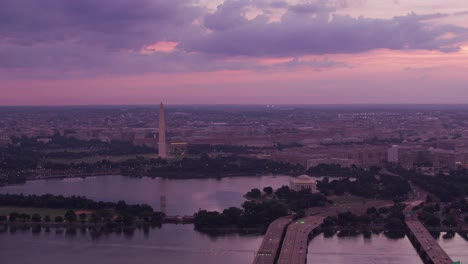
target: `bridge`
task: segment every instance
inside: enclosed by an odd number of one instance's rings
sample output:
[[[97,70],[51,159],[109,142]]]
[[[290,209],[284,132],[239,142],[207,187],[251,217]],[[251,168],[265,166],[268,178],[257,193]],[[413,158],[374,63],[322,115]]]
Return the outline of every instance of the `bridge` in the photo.
[[[194,216],[187,215],[183,216],[178,215],[176,216],[165,216],[163,219],[163,223],[192,223],[194,220]]]
[[[321,225],[323,221],[323,217],[311,216],[307,216],[307,217],[297,220],[288,226],[284,240],[279,258],[277,264],[305,264],[306,262],[308,242],[309,242],[310,234],[317,228]]]
[[[443,250],[430,233],[417,218],[416,216],[410,215],[405,216],[405,221],[408,228],[408,236],[411,241],[425,263],[436,264],[452,264],[453,262],[444,250]]]
[[[270,224],[259,249],[256,255],[253,264],[274,264],[278,256],[278,251],[280,248],[281,242],[283,238],[285,231],[286,227],[289,225],[292,220],[290,217],[283,217],[285,218],[280,218],[274,221]]]

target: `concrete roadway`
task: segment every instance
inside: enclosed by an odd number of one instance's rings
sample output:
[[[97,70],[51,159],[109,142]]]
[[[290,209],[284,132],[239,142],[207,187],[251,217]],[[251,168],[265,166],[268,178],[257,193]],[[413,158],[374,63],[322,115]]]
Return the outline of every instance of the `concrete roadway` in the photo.
[[[418,241],[423,250],[424,250],[432,263],[437,264],[449,264],[453,263],[451,259],[435,240],[431,234],[427,230],[419,220],[414,216],[407,216],[405,221],[410,231]]]
[[[309,238],[309,234],[316,228],[322,224],[324,217],[308,216],[307,217],[294,221],[287,229],[286,235],[282,246],[280,255],[277,264],[302,264],[306,263],[307,250]]]
[[[292,221],[292,217],[283,217],[285,218],[280,218],[274,221],[270,224],[259,249],[256,255],[253,264],[274,264],[275,258],[278,253],[283,235],[288,224]]]

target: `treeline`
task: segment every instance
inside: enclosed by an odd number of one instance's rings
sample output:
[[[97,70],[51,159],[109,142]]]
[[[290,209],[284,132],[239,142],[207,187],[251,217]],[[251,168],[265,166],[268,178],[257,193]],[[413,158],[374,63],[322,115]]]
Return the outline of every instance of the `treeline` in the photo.
[[[247,152],[254,150],[260,150],[263,148],[251,147],[247,146],[229,145],[222,145],[200,144],[189,144],[188,147],[187,152],[191,155],[200,155],[208,153],[221,153],[240,154],[244,154]]]
[[[365,214],[359,215],[348,212],[340,213],[336,216],[330,216],[325,219],[323,225],[324,228],[335,227],[337,226],[341,227],[350,226],[367,226],[372,224],[377,225],[384,225],[385,229],[396,230],[403,230],[405,227],[403,210],[406,206],[400,203],[394,205],[390,207],[385,207],[379,208],[371,207],[367,209]]]
[[[195,215],[194,222],[195,228],[202,231],[204,230],[228,228],[262,228],[267,226],[274,220],[280,217],[288,215],[288,209],[286,205],[278,201],[271,200],[271,201],[256,202],[250,201],[244,202],[241,208],[232,207],[224,210],[221,213],[214,211],[199,210]]]
[[[427,175],[420,172],[413,168],[411,169],[406,169],[397,164],[387,164],[386,169],[403,177],[408,181],[412,181],[416,185],[435,195],[439,199],[443,202],[452,202],[468,196],[468,169],[460,167],[454,170],[451,170],[448,174],[440,173],[434,176],[432,175]]]
[[[11,194],[0,194],[0,206],[7,206],[28,207],[47,208],[51,208],[55,209],[62,208],[66,209],[71,208],[89,209],[93,210],[108,209],[114,208],[116,205],[115,203],[107,202],[96,202],[81,196],[77,196],[65,197],[61,195],[53,195],[49,194],[41,195],[33,195]]]
[[[386,175],[380,175],[378,180],[372,173],[367,175],[362,175],[352,180],[349,178],[339,179],[330,181],[327,177],[317,183],[317,187],[323,194],[328,195],[332,194],[341,196],[346,193],[367,198],[378,199],[391,199],[398,203],[407,199],[407,194],[411,191],[411,187],[406,180],[399,177]]]
[[[457,200],[466,196],[468,196],[468,170],[464,169],[459,169],[451,172],[448,176],[441,174],[434,176],[425,175],[420,173],[415,172],[408,177],[413,181],[413,183],[433,194],[439,198],[443,202],[451,202]]]
[[[367,169],[365,168],[358,167],[354,164],[349,167],[343,167],[338,164],[320,164],[310,168],[306,170],[305,174],[312,176],[325,176],[323,175],[334,177],[356,177],[374,175],[380,172],[380,168],[373,166]]]
[[[351,176],[352,172],[352,170],[348,168],[342,167],[340,165],[336,164],[320,164],[314,167],[310,167],[308,170],[307,168],[306,174],[312,176],[324,176],[322,175],[337,177],[347,177]]]
[[[133,146],[131,143],[118,141],[104,142],[97,140],[93,140],[87,141],[54,135],[47,144],[39,141],[37,137],[12,137],[12,144],[0,147],[0,186],[7,184],[21,183],[25,182],[27,176],[33,175],[35,171],[42,167],[47,170],[66,170],[78,168],[90,172],[100,168],[105,169],[118,167],[118,164],[102,164],[98,163],[94,164],[75,164],[61,165],[54,163],[48,162],[49,159],[72,159],[81,158],[98,155],[118,155],[137,154],[156,153],[155,149],[144,146]],[[78,149],[83,151],[74,152],[69,151],[71,149]]]
[[[96,140],[86,141],[54,135],[49,143],[42,143],[36,138],[21,137],[12,139],[13,144],[0,148],[0,185],[25,182],[26,177],[39,173],[46,176],[60,174],[70,174],[93,173],[119,170],[123,175],[134,176],[169,177],[188,178],[220,177],[231,174],[237,175],[268,174],[300,173],[304,171],[303,166],[269,160],[237,156],[236,153],[243,153],[247,147],[235,146],[223,146],[197,145],[189,146],[194,153],[202,153],[199,158],[186,158],[179,160],[168,161],[157,158],[151,158],[147,159],[140,157],[120,162],[112,162],[108,160],[103,160],[92,163],[76,162],[64,163],[50,162],[54,159],[75,159],[98,155],[118,155],[156,153],[156,150],[148,147],[134,146],[130,143],[117,141],[103,142]],[[224,157],[210,157],[204,151],[214,150],[231,152],[232,156]],[[78,151],[69,151],[76,148]]]
[[[390,138],[380,139],[376,137],[373,138],[365,139],[361,141],[354,141],[334,142],[321,142],[320,145],[328,146],[349,145],[372,145],[393,144],[399,144],[403,142],[403,138]]]
[[[50,141],[46,143],[41,142],[38,137],[32,137],[30,138],[25,136],[19,137],[12,137],[12,147],[25,150],[31,153],[35,152],[40,154],[39,156],[43,159],[53,158],[68,159],[82,158],[82,157],[98,155],[116,155],[139,154],[157,153],[157,150],[153,148],[145,146],[134,146],[131,142],[114,140],[107,142],[95,139],[89,140],[82,140],[72,137],[66,137],[58,135],[53,136],[48,138]],[[79,151],[75,152],[67,151],[72,149],[85,150],[87,151]]]
[[[306,209],[312,207],[322,207],[328,204],[333,202],[329,200],[322,194],[318,193],[311,193],[311,191],[307,189],[302,190],[298,191],[291,190],[288,186],[283,186],[275,191],[275,197],[280,200],[284,201],[287,204],[288,208],[294,211],[298,211]]]
[[[262,228],[268,226],[274,220],[280,217],[288,215],[290,211],[295,211],[299,214],[303,214],[305,209],[313,207],[325,206],[328,203],[332,203],[326,197],[321,194],[316,193],[312,193],[308,190],[294,191],[287,186],[283,186],[274,192],[271,187],[262,188],[267,196],[267,198],[255,201],[246,201],[241,208],[232,207],[224,210],[222,213],[203,210],[195,214],[195,226],[199,229],[238,228]],[[256,188],[247,193],[245,197],[256,198],[261,198],[261,191]]]
[[[232,175],[252,175],[273,173],[271,174],[297,173],[303,170],[303,166],[269,160],[235,156],[219,157],[210,157],[205,154],[198,158],[186,158],[169,162],[156,159],[145,159],[143,158],[128,160],[122,163],[122,174],[132,176],[141,176],[183,178],[197,178],[220,177]]]
[[[110,202],[103,202],[101,201],[97,202],[81,196],[77,196],[65,197],[61,195],[53,195],[49,194],[41,195],[6,194],[0,194],[0,206],[25,207],[41,208],[64,209],[73,209],[96,210],[113,210],[119,213],[132,215],[135,216],[141,216],[149,212],[149,213],[154,212],[153,208],[146,204],[127,205],[123,200],[116,203]]]
[[[141,220],[150,223],[162,223],[164,217],[163,213],[154,211],[152,207],[146,204],[139,204],[129,205],[124,201],[118,201],[117,203],[109,202],[97,202],[81,196],[77,196],[65,197],[61,195],[53,195],[49,194],[43,195],[27,195],[5,194],[0,194],[0,206],[41,208],[64,209],[68,209],[64,216],[57,216],[54,221],[58,223],[65,221],[72,223],[76,221],[78,216],[74,213],[76,209],[92,211],[89,215],[85,213],[79,215],[82,222],[87,221],[93,223],[105,222],[109,224],[117,224],[132,225],[135,220]],[[41,216],[37,214],[29,215],[23,213],[19,214],[15,212],[11,212],[9,216],[9,221],[13,222],[17,219],[23,221],[32,220],[36,222],[42,221],[49,222],[53,220],[49,216]],[[6,216],[2,216],[0,219],[6,220]]]

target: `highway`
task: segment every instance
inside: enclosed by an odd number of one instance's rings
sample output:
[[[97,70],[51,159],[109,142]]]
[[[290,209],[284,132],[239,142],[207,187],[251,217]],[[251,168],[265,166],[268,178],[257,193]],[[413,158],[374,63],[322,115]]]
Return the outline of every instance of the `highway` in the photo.
[[[288,226],[284,240],[281,250],[280,256],[277,263],[280,264],[305,264],[306,262],[307,250],[309,235],[313,230],[321,225],[323,221],[323,217],[309,216],[295,221]]]
[[[429,232],[418,219],[414,216],[406,216],[405,221],[410,231],[410,238],[413,239],[415,238],[420,246],[419,251],[424,251],[427,259],[425,261],[430,263],[439,264],[451,264],[453,263],[449,256],[446,253],[440,246]]]
[[[278,253],[283,235],[288,224],[292,221],[292,217],[286,217],[275,220],[271,223],[268,228],[261,245],[256,255],[253,264],[275,264],[275,259]]]

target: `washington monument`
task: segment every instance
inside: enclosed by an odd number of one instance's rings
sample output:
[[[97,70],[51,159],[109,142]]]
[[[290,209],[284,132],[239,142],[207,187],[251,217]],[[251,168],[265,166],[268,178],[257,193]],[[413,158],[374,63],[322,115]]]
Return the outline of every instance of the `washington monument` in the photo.
[[[159,120],[159,141],[158,145],[159,153],[159,157],[163,158],[167,158],[166,145],[165,125],[165,112],[163,103],[161,101],[160,105]]]

